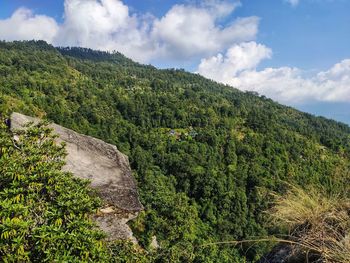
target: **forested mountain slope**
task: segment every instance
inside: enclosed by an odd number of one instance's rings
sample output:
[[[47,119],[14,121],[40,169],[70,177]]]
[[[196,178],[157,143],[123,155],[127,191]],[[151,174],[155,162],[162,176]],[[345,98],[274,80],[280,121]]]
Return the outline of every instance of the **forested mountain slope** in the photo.
[[[132,226],[143,248],[147,247],[155,235],[162,249],[156,259],[160,262],[235,262],[256,261],[266,250],[266,244],[248,244],[235,248],[229,245],[202,245],[222,241],[248,239],[275,234],[278,230],[269,226],[264,211],[269,207],[272,191],[283,193],[290,184],[325,188],[327,192],[349,193],[350,165],[350,127],[344,124],[300,112],[253,93],[238,90],[181,70],[162,70],[136,63],[118,53],[109,53],[80,48],[55,48],[42,41],[0,43],[0,111],[3,116],[15,111],[46,118],[81,133],[100,138],[117,146],[119,150],[128,155],[140,190],[141,200],[146,210]]]

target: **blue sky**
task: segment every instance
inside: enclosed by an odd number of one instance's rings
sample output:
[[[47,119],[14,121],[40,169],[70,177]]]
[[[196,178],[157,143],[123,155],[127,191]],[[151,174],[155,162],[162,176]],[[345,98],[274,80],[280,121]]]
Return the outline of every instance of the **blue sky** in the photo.
[[[159,67],[176,67],[199,73],[209,78],[237,87],[242,90],[252,90],[270,97],[277,101],[317,115],[321,115],[350,124],[350,0],[205,0],[201,1],[189,0],[180,1],[172,0],[62,0],[58,1],[26,0],[0,0],[0,39],[10,40],[21,39],[43,39],[55,45],[75,45],[107,50],[118,50],[137,61],[154,64]]]

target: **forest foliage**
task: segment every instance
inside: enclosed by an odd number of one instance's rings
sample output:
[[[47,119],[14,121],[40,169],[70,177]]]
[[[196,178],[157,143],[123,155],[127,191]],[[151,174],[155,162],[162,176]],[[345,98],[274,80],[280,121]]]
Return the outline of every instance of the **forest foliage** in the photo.
[[[142,247],[148,250],[152,237],[156,236],[161,248],[158,253],[149,252],[155,262],[253,262],[266,252],[268,245],[262,244],[239,246],[221,245],[201,246],[204,244],[230,240],[239,240],[275,234],[279,230],[270,226],[265,211],[270,207],[272,191],[282,194],[287,190],[286,182],[306,188],[322,186],[329,193],[349,193],[350,165],[350,129],[347,125],[320,117],[316,117],[279,104],[263,96],[250,92],[244,92],[206,79],[198,75],[175,69],[161,70],[134,62],[119,53],[110,53],[81,48],[55,48],[42,41],[0,43],[0,112],[4,116],[14,111],[45,118],[78,132],[100,138],[115,145],[129,157],[145,210],[132,225],[134,231]]]

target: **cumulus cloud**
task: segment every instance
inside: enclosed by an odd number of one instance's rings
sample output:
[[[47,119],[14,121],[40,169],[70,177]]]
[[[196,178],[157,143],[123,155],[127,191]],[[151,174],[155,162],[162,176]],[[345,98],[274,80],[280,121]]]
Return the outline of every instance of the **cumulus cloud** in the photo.
[[[4,20],[0,20],[0,39],[11,41],[16,40],[23,40],[40,39],[52,42],[54,38],[57,34],[59,27],[54,19],[44,15],[34,15],[32,11],[25,8],[21,8],[16,10],[10,18]]]
[[[254,39],[257,33],[258,25],[258,17],[239,18],[226,27],[222,28],[218,27],[215,22],[220,17],[221,13],[210,12],[210,9],[195,6],[175,5],[168,12],[165,16],[155,21],[152,33],[152,37],[159,43],[162,54],[173,56],[180,58],[186,58],[197,55],[202,55],[219,51],[226,48],[231,44],[243,41]]]
[[[335,64],[332,68],[327,71],[321,72],[317,74],[316,78],[317,84],[321,86],[321,92],[320,97],[328,101],[346,101],[350,102],[350,59],[345,59],[339,63]]]
[[[235,45],[228,49],[225,55],[220,53],[207,59],[202,59],[198,69],[199,73],[213,79],[218,80],[225,83],[232,83],[236,80],[232,77],[239,75],[243,70],[251,69],[255,68],[260,62],[263,59],[271,57],[272,51],[268,48],[263,45],[252,42],[248,42]]]
[[[254,42],[237,44],[231,47],[225,55],[220,54],[202,60],[198,68],[198,73],[211,79],[231,85],[240,89],[254,91],[285,103],[294,103],[303,102],[307,100],[326,101],[339,101],[350,102],[350,59],[344,60],[330,68],[329,70],[320,72],[309,78],[303,77],[303,71],[297,68],[284,67],[278,68],[266,68],[262,70],[256,70],[259,63],[264,59],[270,58],[272,54],[271,50],[265,46]]]
[[[129,8],[122,1],[116,0],[65,0],[64,7],[64,21],[59,30],[53,43],[57,45],[72,46],[80,46],[103,50],[117,50],[132,58],[142,62],[148,61],[153,55],[155,48],[152,44],[149,33],[151,24],[145,18],[141,18],[130,14]]]
[[[66,44],[85,46],[93,44],[94,45],[99,45],[109,40],[108,38],[113,36],[113,34],[129,26],[128,23],[130,20],[128,7],[119,1],[109,0],[102,0],[101,2],[88,0],[66,0],[64,4],[65,9],[64,18],[64,23],[60,29],[58,42],[68,43]]]

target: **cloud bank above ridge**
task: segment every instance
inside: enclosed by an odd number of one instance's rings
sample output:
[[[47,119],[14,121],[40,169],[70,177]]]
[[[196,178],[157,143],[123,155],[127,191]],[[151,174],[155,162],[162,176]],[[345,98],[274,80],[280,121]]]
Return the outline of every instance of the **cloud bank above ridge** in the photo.
[[[238,88],[242,90],[247,90],[254,91],[285,103],[293,102],[296,103],[302,103],[306,101],[323,101],[332,102],[337,101],[346,102],[350,102],[350,59],[346,59],[336,64],[326,71],[321,71],[308,78],[303,77],[303,71],[297,68],[286,67],[274,68],[266,68],[262,70],[256,70],[262,60],[271,58],[272,54],[272,50],[265,46],[254,42],[249,42],[232,45],[224,55],[220,53],[216,55],[202,60],[198,68],[198,73],[212,79]]]

